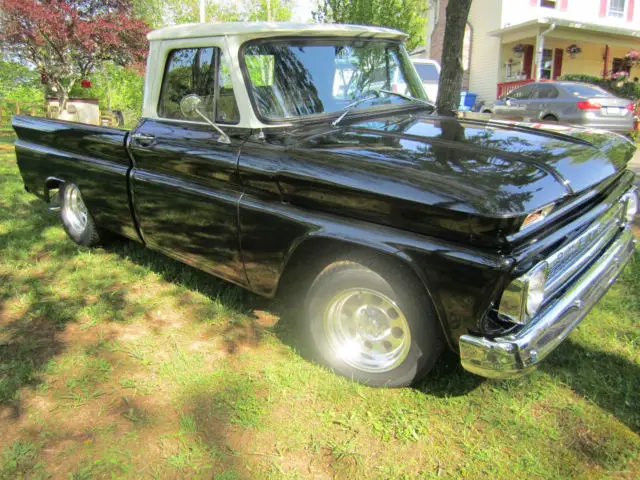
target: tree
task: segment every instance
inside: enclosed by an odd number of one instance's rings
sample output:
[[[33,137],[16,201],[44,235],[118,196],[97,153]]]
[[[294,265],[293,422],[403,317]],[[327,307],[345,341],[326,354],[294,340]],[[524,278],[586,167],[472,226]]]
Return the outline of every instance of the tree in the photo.
[[[137,70],[120,66],[111,62],[107,62],[93,72],[88,78],[92,85],[91,89],[83,89],[77,82],[69,93],[70,97],[82,97],[86,96],[97,97],[100,101],[99,106],[102,111],[120,110],[123,114],[126,126],[134,125],[142,113],[142,107],[144,78]]]
[[[438,110],[442,115],[454,115],[459,106],[463,75],[463,68],[462,57],[465,29],[472,0],[455,0],[448,3],[446,11],[446,19],[442,58],[442,69],[440,75],[438,94],[436,102]]]
[[[43,103],[44,99],[43,89],[41,83],[41,78],[39,73],[19,63],[0,60],[0,99],[6,99],[29,103]]]
[[[207,22],[256,21],[288,21],[291,17],[293,0],[238,0],[231,2],[220,0],[205,0],[205,17]],[[158,28],[166,24],[172,24],[195,23],[199,22],[199,10],[200,0],[132,0],[136,12],[143,17],[152,28]]]
[[[148,29],[144,22],[133,15],[130,0],[0,0],[0,44],[8,54],[34,66],[57,96],[61,111],[65,108],[69,92],[78,81],[87,77],[105,62],[110,61],[120,65],[131,65],[142,69],[147,48],[146,33]]]
[[[317,10],[313,12],[313,16],[316,21],[324,23],[344,23],[389,27],[403,31],[409,35],[407,42],[407,48],[411,50],[424,42],[424,38],[426,26],[426,9],[427,2],[423,0],[320,0]]]

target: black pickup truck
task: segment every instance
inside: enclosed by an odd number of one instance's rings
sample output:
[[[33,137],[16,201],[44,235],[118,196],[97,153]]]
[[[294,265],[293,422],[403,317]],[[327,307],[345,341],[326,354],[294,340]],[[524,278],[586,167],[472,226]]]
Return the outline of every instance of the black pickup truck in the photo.
[[[618,134],[556,125],[540,128],[525,124],[466,120],[435,114],[403,45],[404,33],[381,28],[335,25],[227,24],[178,26],[152,31],[142,117],[133,132],[26,116],[14,117],[17,158],[26,189],[48,202],[59,198],[62,224],[73,241],[89,246],[100,244],[105,232],[115,233],[267,297],[285,292],[299,307],[299,323],[319,360],[341,374],[374,386],[408,385],[427,373],[445,346],[459,352],[464,369],[491,378],[510,378],[533,368],[571,332],[609,287],[636,250],[629,224],[639,204],[632,173],[625,168],[636,147]]]

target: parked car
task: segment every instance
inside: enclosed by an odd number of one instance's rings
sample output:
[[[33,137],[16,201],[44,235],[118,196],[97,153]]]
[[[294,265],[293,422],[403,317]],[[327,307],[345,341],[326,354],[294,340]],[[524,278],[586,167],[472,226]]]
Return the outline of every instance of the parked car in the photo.
[[[634,129],[634,106],[630,100],[619,98],[599,87],[585,83],[573,82],[559,82],[537,82],[524,85],[504,96],[491,105],[485,106],[482,112],[491,113],[494,118],[526,121],[530,122],[551,121],[584,126],[590,128],[604,129],[620,133],[627,133]]]
[[[297,310],[294,318],[319,361],[349,378],[375,386],[405,386],[428,373],[446,345],[460,354],[463,368],[486,377],[510,378],[536,367],[573,329],[612,284],[636,249],[629,224],[639,205],[633,174],[625,168],[636,148],[630,141],[611,133],[573,128],[551,130],[437,115],[425,95],[402,43],[406,35],[395,30],[363,26],[294,24],[229,23],[172,26],[151,32],[142,118],[133,131],[26,116],[14,116],[17,161],[27,190],[48,202],[59,197],[61,223],[72,240],[84,246],[99,245],[110,231],[267,297],[282,296]],[[398,70],[408,90],[403,94],[391,90],[391,73]],[[349,74],[335,75],[347,58],[353,67]]]
[[[441,67],[437,61],[428,59],[414,59],[412,61],[421,80],[424,88],[430,101],[435,102],[437,98]]]

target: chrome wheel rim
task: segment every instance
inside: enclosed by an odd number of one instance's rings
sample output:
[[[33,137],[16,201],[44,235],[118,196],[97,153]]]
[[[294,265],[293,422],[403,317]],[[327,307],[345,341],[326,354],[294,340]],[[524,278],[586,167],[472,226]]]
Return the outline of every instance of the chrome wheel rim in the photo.
[[[400,365],[407,357],[411,344],[411,334],[408,322],[397,304],[381,293],[366,288],[356,288],[341,291],[329,301],[323,320],[325,334],[329,345],[337,357],[352,367],[366,372],[379,373],[390,371]]]
[[[86,228],[88,217],[88,212],[78,188],[74,185],[70,184],[65,187],[64,192],[63,206],[62,213],[63,219],[68,229],[75,234],[81,234]]]

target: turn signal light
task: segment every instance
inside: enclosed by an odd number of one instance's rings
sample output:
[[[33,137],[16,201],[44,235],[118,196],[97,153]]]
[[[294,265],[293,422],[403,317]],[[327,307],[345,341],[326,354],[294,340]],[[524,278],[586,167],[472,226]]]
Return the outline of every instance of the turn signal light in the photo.
[[[577,107],[581,110],[599,110],[603,107],[600,103],[589,101],[581,101],[583,102],[578,102]]]
[[[554,208],[554,204],[551,204],[528,215],[521,226],[521,230],[534,224],[538,223],[543,220],[551,213]]]
[[[635,112],[635,108],[633,103],[629,103],[628,105],[627,103],[626,109],[633,112],[634,110]]]

